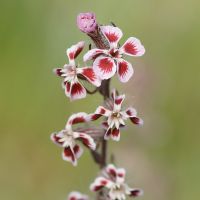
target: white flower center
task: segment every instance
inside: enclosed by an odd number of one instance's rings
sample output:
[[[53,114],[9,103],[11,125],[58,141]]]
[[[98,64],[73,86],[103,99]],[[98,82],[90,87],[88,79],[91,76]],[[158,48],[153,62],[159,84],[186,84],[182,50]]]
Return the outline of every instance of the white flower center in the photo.
[[[63,143],[63,147],[67,147],[72,146],[72,148],[75,144],[75,141],[73,136],[73,132],[70,130],[66,130],[68,131],[63,132],[63,135],[61,139],[58,139],[60,140],[58,141]]]

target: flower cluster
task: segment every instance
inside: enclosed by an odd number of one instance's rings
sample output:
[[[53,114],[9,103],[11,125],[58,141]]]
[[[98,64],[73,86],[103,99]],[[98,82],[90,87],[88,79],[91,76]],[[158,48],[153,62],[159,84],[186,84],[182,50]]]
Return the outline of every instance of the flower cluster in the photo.
[[[115,88],[110,94],[109,81],[116,73],[121,83],[128,82],[133,75],[134,71],[131,63],[126,60],[125,55],[137,57],[144,55],[145,50],[139,39],[133,37],[129,37],[124,44],[120,46],[119,42],[123,35],[122,31],[118,27],[110,25],[104,26],[98,24],[94,13],[80,13],[77,18],[77,24],[80,30],[85,33],[93,40],[95,47],[91,49],[82,56],[83,65],[81,66],[75,61],[84,48],[85,42],[81,41],[67,49],[66,53],[68,58],[68,64],[64,64],[63,67],[54,69],[55,74],[62,78],[62,84],[66,95],[71,101],[85,98],[87,94],[92,94],[98,91],[104,98],[104,105],[97,107],[94,113],[89,114],[82,112],[76,113],[70,116],[63,130],[51,134],[51,139],[54,143],[63,148],[62,156],[63,160],[70,162],[76,167],[78,160],[83,153],[83,149],[79,143],[81,143],[90,150],[95,161],[102,168],[101,175],[96,178],[90,187],[91,191],[97,192],[100,200],[100,195],[103,199],[110,200],[124,200],[127,196],[136,197],[142,195],[142,190],[129,187],[125,182],[125,169],[121,168],[117,168],[112,164],[106,165],[106,141],[110,138],[115,141],[120,141],[120,129],[126,125],[124,121],[128,120],[137,125],[143,125],[143,120],[137,116],[137,111],[132,107],[122,110],[122,104],[125,99],[125,94],[120,95]],[[88,123],[103,118],[100,124],[104,127],[100,129],[89,126],[89,128],[75,127],[73,126],[82,123]],[[78,192],[71,192],[68,197],[69,200],[88,200],[88,196],[82,194]],[[96,89],[92,92],[88,89],[86,82],[92,84]],[[102,146],[102,154],[98,149]],[[87,64],[88,60],[91,64]]]

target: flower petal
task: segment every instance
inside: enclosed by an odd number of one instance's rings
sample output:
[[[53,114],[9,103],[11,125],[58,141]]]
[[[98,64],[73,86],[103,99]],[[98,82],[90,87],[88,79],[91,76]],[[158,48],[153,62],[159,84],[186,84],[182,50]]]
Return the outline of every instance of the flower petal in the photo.
[[[102,106],[98,106],[95,112],[95,114],[98,114],[106,117],[110,116],[112,112],[104,107]]]
[[[140,56],[144,55],[145,51],[145,49],[143,45],[141,43],[139,39],[132,37],[128,38],[128,39],[120,49],[121,52],[130,56]]]
[[[96,59],[95,60],[93,64],[93,68],[95,73],[103,80],[104,79],[108,79],[115,75],[116,69],[116,65],[113,59],[108,57],[101,56]]]
[[[143,125],[144,123],[142,119],[137,117],[130,117],[131,122],[137,125]]]
[[[56,75],[61,76],[63,75],[63,71],[62,70],[64,69],[60,68],[57,68],[53,69],[53,71]]]
[[[59,146],[61,146],[62,148],[63,142],[59,141],[63,136],[63,131],[61,131],[57,133],[52,133],[50,137],[53,142]]]
[[[64,82],[65,95],[68,97],[70,97],[71,86],[71,82],[65,81],[67,82]]]
[[[120,139],[120,133],[119,129],[115,128],[114,128],[111,133],[111,138],[115,141],[119,141]]]
[[[66,125],[66,129],[70,128],[73,124],[82,123],[87,121],[87,118],[88,114],[84,112],[80,112],[78,113],[72,114],[69,118]]]
[[[121,110],[121,107],[123,102],[125,98],[125,97],[124,93],[123,95],[116,96],[114,100],[114,111],[118,111],[117,112]]]
[[[125,179],[125,176],[126,172],[124,168],[118,168],[117,171],[117,181],[116,179],[117,183],[123,183]]]
[[[117,174],[117,170],[115,166],[113,164],[109,164],[106,168],[106,173],[112,178],[116,178]]]
[[[91,83],[97,87],[99,87],[101,84],[101,80],[100,78],[95,75],[97,74],[95,74],[93,69],[89,67],[85,67],[83,68],[77,68],[77,72],[83,76]]]
[[[75,145],[73,149],[74,153],[74,154],[77,159],[80,158],[81,154],[82,156],[83,150],[79,145]]]
[[[128,117],[136,117],[137,116],[137,112],[135,108],[131,107],[127,108],[124,112],[123,110],[124,114],[125,115]]]
[[[76,191],[71,192],[68,196],[68,200],[88,200],[88,196],[80,193]]]
[[[135,188],[133,189],[129,188],[129,191],[126,193],[131,197],[136,197],[144,195],[143,194],[143,190]]]
[[[77,161],[75,156],[70,147],[66,147],[68,148],[64,148],[64,150],[62,154],[63,160],[71,162],[75,167],[77,165]]]
[[[97,177],[94,182],[90,185],[90,190],[95,191],[97,191],[103,188],[104,187],[111,188],[113,184],[113,182],[103,177]]]
[[[118,63],[117,70],[118,76],[120,81],[124,83],[129,81],[129,80],[132,76],[134,72],[132,65],[128,62],[123,59],[118,59],[117,62]]]
[[[110,43],[111,46],[113,47],[117,47],[117,45],[123,34],[121,30],[117,27],[111,26],[101,26],[101,28],[100,26],[101,30],[106,37]]]
[[[89,135],[85,133],[79,132],[74,132],[74,137],[77,139],[81,140],[85,146],[86,146],[92,150],[95,150],[96,148],[96,143],[95,143],[93,138]]]
[[[95,48],[96,49],[89,50],[83,57],[84,62],[89,61],[87,60],[92,60],[96,58],[102,54],[108,54],[108,50],[103,49],[99,49]]]
[[[67,49],[67,50],[66,52],[69,59],[69,63],[74,64],[74,59],[80,54],[84,47],[84,41],[81,41]]]
[[[77,81],[76,81],[72,83],[71,84],[70,96],[71,100],[75,100],[85,98],[86,96],[86,89]]]

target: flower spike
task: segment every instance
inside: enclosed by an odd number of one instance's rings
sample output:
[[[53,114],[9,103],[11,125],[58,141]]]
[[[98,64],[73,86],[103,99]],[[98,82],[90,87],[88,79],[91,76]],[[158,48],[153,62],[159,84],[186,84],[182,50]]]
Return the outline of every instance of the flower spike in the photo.
[[[62,68],[58,68],[54,70],[57,75],[64,78],[63,83],[65,91],[66,96],[73,100],[84,98],[86,97],[86,90],[80,82],[79,80],[79,76],[83,76],[86,80],[97,87],[101,86],[101,81],[95,74],[92,68],[93,67],[87,67],[77,68],[75,61],[76,57],[80,54],[84,47],[84,42],[82,41],[70,47],[66,52],[67,55],[69,60],[69,64],[65,64]]]

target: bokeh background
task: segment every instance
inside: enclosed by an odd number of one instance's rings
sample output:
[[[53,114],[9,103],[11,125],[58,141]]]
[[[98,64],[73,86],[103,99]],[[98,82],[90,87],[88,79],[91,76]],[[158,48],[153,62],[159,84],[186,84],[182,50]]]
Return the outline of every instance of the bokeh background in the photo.
[[[116,164],[127,168],[127,181],[130,185],[143,188],[145,192],[145,196],[139,199],[157,200],[200,199],[200,158],[200,134],[199,127],[200,105],[200,49],[200,25],[200,2],[196,0],[170,0],[166,1],[152,0],[132,0],[120,1],[112,0],[108,1],[48,0],[2,0],[0,4],[0,65],[1,69],[0,80],[0,199],[8,200],[12,199],[19,200],[63,200],[71,190],[78,190],[89,194],[88,186],[97,174],[98,168],[91,159],[90,154],[86,151],[79,161],[79,165],[76,169],[61,159],[61,149],[52,144],[49,138],[50,133],[62,129],[69,115],[77,111],[93,112],[101,102],[101,96],[90,96],[86,99],[71,103],[64,95],[61,85],[61,80],[52,74],[53,67],[62,66],[67,60],[65,49],[78,41],[83,40],[90,42],[86,35],[80,32],[76,26],[76,15],[80,12],[91,11],[95,12],[99,22],[106,25],[111,21],[115,22],[125,33],[121,43],[130,36],[135,36],[141,39],[146,48],[146,55],[140,58],[128,59],[134,64],[135,74],[131,81],[127,84],[120,84],[116,78],[112,83],[112,87],[116,87],[127,94],[126,103],[136,107],[140,116],[144,119],[145,123],[143,127],[136,127],[130,125],[128,129],[123,131],[120,143],[110,142],[109,152],[116,154]]]

